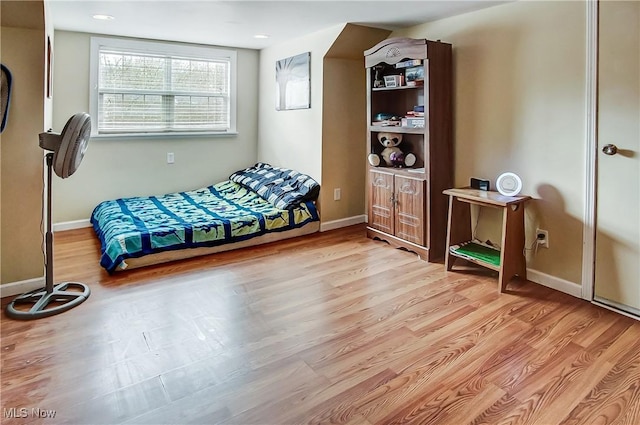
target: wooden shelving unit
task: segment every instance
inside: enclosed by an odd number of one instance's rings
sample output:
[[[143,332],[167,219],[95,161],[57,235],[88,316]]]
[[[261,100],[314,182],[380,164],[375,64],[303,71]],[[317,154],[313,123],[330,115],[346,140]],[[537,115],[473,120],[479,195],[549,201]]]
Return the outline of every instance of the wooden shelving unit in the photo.
[[[445,251],[446,237],[447,198],[441,192],[452,185],[453,168],[452,151],[452,77],[451,60],[452,48],[450,44],[422,39],[392,38],[384,41],[364,52],[367,71],[367,115],[368,119],[367,148],[368,153],[380,154],[384,148],[379,142],[377,137],[380,132],[400,133],[403,138],[400,148],[404,153],[413,153],[417,159],[411,169],[368,165],[368,219],[367,236],[384,240],[393,246],[405,248],[415,252],[427,261],[442,259]],[[416,106],[424,106],[424,128],[377,125],[375,117],[382,113],[403,117]],[[415,59],[424,77],[424,82],[414,86],[406,86],[406,68],[396,68],[397,63]],[[401,75],[401,84],[396,87],[381,87],[379,82],[389,75]]]

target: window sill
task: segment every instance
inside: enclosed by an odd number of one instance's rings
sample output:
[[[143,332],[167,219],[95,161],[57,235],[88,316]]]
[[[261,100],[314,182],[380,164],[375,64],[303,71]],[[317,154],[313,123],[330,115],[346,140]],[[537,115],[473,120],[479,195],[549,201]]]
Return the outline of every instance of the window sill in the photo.
[[[110,134],[99,134],[91,135],[91,139],[100,140],[114,140],[137,139],[165,139],[188,138],[215,138],[239,135],[237,131],[226,131],[224,132],[174,132],[144,133]]]

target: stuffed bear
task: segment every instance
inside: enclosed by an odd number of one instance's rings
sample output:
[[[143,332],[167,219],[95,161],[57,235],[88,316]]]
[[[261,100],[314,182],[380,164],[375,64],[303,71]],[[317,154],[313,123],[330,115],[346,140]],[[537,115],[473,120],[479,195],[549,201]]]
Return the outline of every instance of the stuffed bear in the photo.
[[[379,166],[381,162],[381,158],[387,166],[400,167],[410,167],[414,165],[416,161],[415,155],[411,153],[405,154],[402,151],[398,146],[402,142],[403,136],[399,133],[393,133],[381,132],[377,134],[378,141],[384,146],[384,148],[380,155],[373,153],[369,154],[368,159],[369,163],[374,166]]]

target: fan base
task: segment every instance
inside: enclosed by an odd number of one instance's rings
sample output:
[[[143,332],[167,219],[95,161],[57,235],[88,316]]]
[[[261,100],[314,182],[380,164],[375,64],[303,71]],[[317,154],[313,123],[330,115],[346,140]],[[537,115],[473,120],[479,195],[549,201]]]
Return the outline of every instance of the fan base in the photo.
[[[90,296],[90,290],[88,286],[82,283],[76,282],[64,282],[54,286],[52,291],[48,292],[46,288],[37,289],[18,296],[6,306],[6,315],[14,319],[29,320],[52,316],[66,311],[84,302]]]

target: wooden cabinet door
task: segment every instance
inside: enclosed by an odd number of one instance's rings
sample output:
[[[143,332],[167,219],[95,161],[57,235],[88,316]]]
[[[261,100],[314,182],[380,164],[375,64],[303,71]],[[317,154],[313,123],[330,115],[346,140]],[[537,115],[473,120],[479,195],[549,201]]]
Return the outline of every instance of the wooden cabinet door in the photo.
[[[419,245],[424,245],[425,236],[424,225],[425,218],[424,193],[425,181],[423,180],[400,176],[395,176],[395,193],[396,205],[395,228],[395,236]]]
[[[394,205],[393,174],[386,173],[375,171],[370,171],[370,192],[368,214],[369,225],[373,228],[392,235],[394,234]]]

